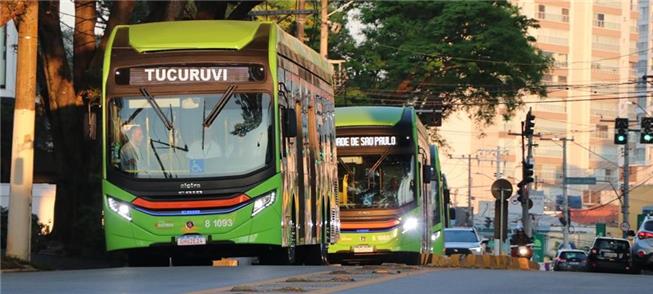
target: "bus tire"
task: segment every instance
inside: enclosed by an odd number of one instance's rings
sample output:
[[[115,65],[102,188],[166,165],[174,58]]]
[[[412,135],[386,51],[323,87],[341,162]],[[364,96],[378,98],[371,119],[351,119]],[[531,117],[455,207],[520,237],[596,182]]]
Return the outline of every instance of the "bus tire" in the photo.
[[[290,238],[289,242],[288,247],[278,246],[272,247],[271,251],[266,254],[259,256],[259,263],[263,265],[291,265],[296,264],[297,260],[296,232],[295,219],[295,209],[293,209],[289,226],[290,228]],[[294,204],[291,206],[294,207]]]
[[[422,265],[422,261],[421,254],[419,253],[412,252],[408,252],[401,255],[403,255],[403,262],[408,265]]]

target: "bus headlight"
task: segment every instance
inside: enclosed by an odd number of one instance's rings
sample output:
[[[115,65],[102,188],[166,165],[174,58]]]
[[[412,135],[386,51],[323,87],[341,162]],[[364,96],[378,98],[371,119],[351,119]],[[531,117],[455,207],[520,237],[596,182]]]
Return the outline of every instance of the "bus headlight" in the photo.
[[[267,207],[273,204],[275,200],[276,194],[275,190],[263,196],[257,197],[255,201],[254,202],[253,208],[252,215],[253,216],[257,214]]]
[[[129,221],[131,221],[132,220],[131,215],[131,209],[129,204],[115,199],[111,197],[107,197],[107,203],[110,209],[117,214],[122,217]]]
[[[440,231],[436,231],[433,235],[432,233],[431,240],[433,241],[437,240],[440,237],[441,233]]]
[[[403,226],[403,232],[414,230],[418,227],[418,221],[416,218],[412,217],[409,217],[404,221]]]

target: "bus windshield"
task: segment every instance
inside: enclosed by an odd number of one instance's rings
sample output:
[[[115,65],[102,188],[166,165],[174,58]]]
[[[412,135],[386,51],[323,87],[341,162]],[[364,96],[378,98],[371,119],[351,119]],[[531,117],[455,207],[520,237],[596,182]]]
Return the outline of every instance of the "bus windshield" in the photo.
[[[340,205],[341,209],[397,208],[414,201],[414,159],[412,155],[378,154],[376,155],[346,156],[339,156],[339,162],[338,173],[340,185]]]
[[[217,103],[221,101],[223,94],[152,96],[156,103],[152,103],[142,96],[113,98],[109,104],[109,135],[110,165],[122,172],[137,178],[197,178],[230,176],[246,174],[264,168],[271,160],[272,153],[273,111],[270,95],[263,93],[233,93],[228,99],[211,124],[205,128],[205,119]],[[151,106],[158,105],[160,112]],[[167,122],[171,123],[172,127],[166,127]]]

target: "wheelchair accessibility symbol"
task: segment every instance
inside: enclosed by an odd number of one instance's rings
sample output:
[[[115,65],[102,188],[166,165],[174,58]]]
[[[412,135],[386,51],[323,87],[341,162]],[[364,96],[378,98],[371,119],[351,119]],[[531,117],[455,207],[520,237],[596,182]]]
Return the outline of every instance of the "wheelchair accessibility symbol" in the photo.
[[[200,174],[204,173],[204,162],[203,160],[193,159],[195,160],[190,160],[189,164],[190,166],[190,174]]]

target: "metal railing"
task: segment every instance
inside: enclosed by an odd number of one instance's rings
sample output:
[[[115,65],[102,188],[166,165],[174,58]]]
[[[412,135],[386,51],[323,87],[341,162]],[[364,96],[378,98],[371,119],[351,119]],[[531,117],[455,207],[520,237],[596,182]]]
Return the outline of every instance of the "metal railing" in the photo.
[[[609,44],[603,43],[593,42],[592,45],[594,49],[597,49],[607,51],[619,51],[620,49],[620,47],[618,43],[616,44]]]
[[[619,30],[621,26],[619,23],[604,21],[606,20],[594,20],[593,23],[595,27],[599,27],[609,29],[615,30]]]
[[[559,45],[568,46],[569,39],[566,37],[560,37],[541,35],[543,36],[539,36],[536,38],[539,43],[543,43]]]

